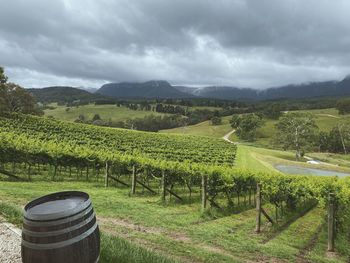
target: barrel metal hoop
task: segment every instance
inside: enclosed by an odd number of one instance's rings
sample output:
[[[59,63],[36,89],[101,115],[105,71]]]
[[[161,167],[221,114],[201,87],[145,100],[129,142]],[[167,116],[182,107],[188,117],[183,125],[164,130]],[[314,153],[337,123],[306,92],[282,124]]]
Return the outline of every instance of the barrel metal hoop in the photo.
[[[22,239],[22,246],[32,249],[40,250],[57,249],[71,245],[80,241],[84,239],[93,233],[96,229],[98,227],[97,222],[89,229],[89,230],[80,235],[69,240],[64,241],[60,242],[53,243],[47,244],[38,244],[26,241]]]
[[[50,237],[68,233],[78,229],[89,223],[94,219],[95,215],[95,213],[92,213],[89,217],[78,224],[71,227],[59,230],[54,231],[42,232],[31,231],[26,229],[23,229],[22,232],[24,234],[33,237]]]
[[[70,217],[63,219],[51,221],[46,221],[48,222],[42,221],[32,221],[25,218],[24,219],[24,223],[29,226],[39,227],[44,226],[54,226],[74,221],[86,215],[92,211],[93,209],[91,205],[90,208],[87,209],[71,217]]]

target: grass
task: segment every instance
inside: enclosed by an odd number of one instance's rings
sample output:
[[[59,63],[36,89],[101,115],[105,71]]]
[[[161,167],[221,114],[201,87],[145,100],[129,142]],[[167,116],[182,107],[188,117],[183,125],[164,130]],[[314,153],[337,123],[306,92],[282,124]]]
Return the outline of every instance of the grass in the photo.
[[[246,145],[242,144],[238,144],[237,150],[237,154],[235,162],[237,167],[242,168],[248,168],[255,171],[260,172],[272,172],[270,171],[279,172],[274,167],[277,165],[290,165],[308,168],[314,168],[318,169],[334,171],[346,173],[350,173],[350,159],[349,161],[338,159],[336,155],[331,158],[319,158],[320,156],[324,156],[327,154],[318,154],[314,153],[309,155],[311,156],[329,163],[335,165],[319,164],[310,164],[306,163],[307,159],[302,159],[298,161],[295,160],[295,156],[293,152],[289,151],[274,150]]]
[[[222,124],[220,125],[212,125],[210,121],[207,121],[199,123],[195,125],[191,125],[184,128],[183,127],[171,129],[163,130],[159,132],[168,133],[175,133],[179,134],[196,135],[207,136],[211,137],[220,138],[232,130],[229,121],[231,118],[231,116],[227,116],[222,118]]]
[[[77,119],[80,114],[84,114],[87,119],[91,120],[95,114],[99,114],[101,118],[106,121],[110,120],[114,122],[123,121],[130,118],[142,118],[148,115],[164,115],[160,113],[148,111],[137,111],[129,109],[123,106],[118,108],[116,105],[96,105],[92,104],[75,107],[70,107],[68,112],[66,111],[67,107],[65,106],[58,106],[54,103],[53,105],[56,109],[48,109],[44,111],[46,116],[52,116],[57,119],[68,121],[73,121]]]
[[[109,262],[128,263],[132,262],[137,263],[174,263],[178,261],[170,259],[163,255],[160,255],[151,250],[134,244],[124,239],[117,236],[113,236],[108,234],[102,234],[101,239],[101,246],[100,263]]]
[[[285,229],[271,229],[265,220],[263,220],[263,232],[258,236],[254,231],[256,211],[249,208],[239,213],[228,214],[210,213],[205,216],[200,213],[200,202],[182,204],[173,202],[161,203],[159,196],[142,195],[140,191],[133,197],[128,197],[129,189],[123,188],[103,188],[102,182],[47,182],[43,181],[23,182],[0,181],[0,212],[12,221],[20,216],[20,208],[32,199],[52,192],[68,190],[81,190],[90,194],[102,233],[102,243],[101,262],[173,262],[177,261],[198,262],[241,262],[261,260],[272,261],[294,261],[310,237],[314,235],[315,229],[312,220],[317,226],[323,217],[318,217],[323,210],[319,209],[294,222],[300,226],[293,224]],[[271,237],[271,231],[276,231],[276,237],[267,243],[263,241]],[[265,204],[267,212],[272,214],[272,208]]]
[[[223,121],[222,125],[215,126],[211,125],[210,121],[207,121],[193,125],[188,126],[185,128],[177,128],[165,130],[160,132],[173,133],[196,135],[200,135],[214,137],[218,138],[222,137],[226,134],[232,129],[229,122],[232,116],[227,116],[223,117]],[[302,110],[297,112],[309,113],[313,114],[315,119],[316,124],[319,128],[320,131],[329,131],[340,122],[350,121],[350,114],[346,115],[339,115],[337,110],[333,108],[328,109]],[[233,134],[231,137],[231,141],[238,141],[245,144],[267,148],[272,148],[273,144],[272,143],[275,136],[277,132],[275,126],[278,120],[264,119],[264,123],[262,127],[258,129],[257,134],[257,140],[251,143],[252,142],[241,141],[238,137]]]
[[[337,110],[333,108],[327,109],[303,110],[297,112],[310,113],[314,115],[315,122],[318,127],[320,131],[330,131],[334,127],[340,122],[350,122],[350,115],[339,115]],[[264,125],[257,131],[257,139],[254,143],[254,145],[264,147],[271,148],[272,142],[277,132],[275,125],[278,121],[277,120],[265,119]]]

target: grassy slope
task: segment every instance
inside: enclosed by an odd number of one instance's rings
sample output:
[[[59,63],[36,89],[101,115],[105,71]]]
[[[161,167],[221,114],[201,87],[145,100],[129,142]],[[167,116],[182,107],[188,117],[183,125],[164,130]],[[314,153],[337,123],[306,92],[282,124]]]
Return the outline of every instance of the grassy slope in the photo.
[[[170,262],[163,255],[167,255],[175,260],[194,262],[241,262],[263,260],[267,262],[294,261],[311,238],[315,235],[317,226],[321,223],[319,213],[323,212],[317,209],[301,218],[298,224],[305,227],[297,227],[293,225],[271,237],[271,229],[267,226],[265,221],[262,234],[258,235],[254,234],[255,216],[255,209],[249,209],[241,213],[227,216],[218,216],[214,218],[200,216],[199,202],[191,204],[161,204],[158,196],[139,195],[134,197],[128,197],[129,189],[114,188],[104,189],[102,183],[62,182],[39,182],[23,183],[2,181],[0,185],[0,202],[19,208],[32,199],[50,192],[69,190],[80,190],[88,192],[92,198],[100,226],[104,234],[102,241],[102,257],[101,262],[114,262],[119,258],[130,258],[129,262],[158,262]],[[0,213],[5,213],[9,210],[0,205]],[[150,261],[141,261],[142,257],[150,258]],[[138,246],[149,248],[146,251]],[[323,252],[316,254],[320,257]],[[265,208],[271,213],[268,206]],[[156,254],[151,253],[156,250]]]
[[[340,122],[345,122],[343,121],[350,122],[350,115],[339,115],[337,110],[333,108],[328,109],[304,110],[298,112],[310,113],[314,115],[316,124],[319,128],[320,131],[329,131]],[[275,124],[278,122],[276,120],[272,120],[266,119],[264,124],[258,131],[258,140],[253,144],[265,147],[271,147],[271,142],[276,132]]]
[[[278,121],[274,120],[265,120],[264,125],[258,131],[258,139],[252,143],[244,142],[239,144],[238,149],[236,163],[238,167],[249,167],[259,171],[274,170],[272,165],[279,164],[292,164],[316,168],[336,170],[342,172],[349,172],[348,168],[350,167],[350,157],[338,154],[320,153],[307,153],[310,156],[342,167],[315,165],[310,165],[305,163],[306,159],[301,162],[295,162],[294,153],[290,152],[286,152],[267,149],[272,147],[272,140],[276,132],[275,125]],[[160,131],[162,132],[171,133],[178,133],[196,135],[202,135],[220,138],[231,130],[229,123],[231,116],[223,117],[223,124],[218,126],[212,126],[209,121],[186,127],[186,129],[178,128]],[[332,108],[328,109],[323,109],[300,111],[314,114],[316,123],[321,131],[328,131],[340,121],[350,121],[350,115],[339,115],[336,109]],[[233,141],[240,141],[238,137],[233,133],[230,138]]]
[[[119,121],[123,121],[129,118],[142,118],[145,116],[153,114],[156,115],[162,115],[161,113],[146,111],[139,111],[131,110],[125,107],[118,107],[115,105],[100,105],[88,104],[90,105],[85,105],[77,107],[71,107],[67,113],[65,106],[55,106],[56,108],[52,110],[49,109],[45,110],[45,115],[49,116],[53,116],[54,118],[63,120],[68,121],[74,121],[81,114],[85,115],[88,119],[92,119],[95,114],[99,114],[103,120],[108,120],[110,119],[115,122]]]
[[[227,116],[222,118],[222,124],[220,125],[211,125],[210,121],[206,121],[195,125],[191,125],[184,128],[180,127],[181,128],[177,128],[165,130],[159,132],[170,133],[186,134],[193,135],[199,135],[213,137],[218,138],[222,137],[230,131],[232,130],[229,121],[231,118],[231,116]]]

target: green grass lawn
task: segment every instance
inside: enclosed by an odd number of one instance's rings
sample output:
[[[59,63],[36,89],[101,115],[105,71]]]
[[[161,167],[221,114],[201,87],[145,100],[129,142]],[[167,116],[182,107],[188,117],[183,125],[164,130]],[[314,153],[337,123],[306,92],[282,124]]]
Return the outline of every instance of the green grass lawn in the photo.
[[[200,212],[200,206],[199,202],[189,204],[169,203],[165,205],[160,202],[159,196],[142,195],[139,189],[139,194],[133,197],[128,197],[129,189],[113,187],[106,189],[99,182],[53,182],[37,181],[24,183],[16,182],[1,181],[0,188],[0,214],[17,214],[10,211],[9,207],[14,207],[17,212],[27,202],[42,195],[53,192],[67,190],[80,190],[90,193],[99,223],[103,233],[101,262],[114,262],[120,258],[125,260],[129,255],[129,262],[176,262],[255,262],[259,260],[266,262],[294,262],[318,232],[319,226],[323,223],[322,210],[317,208],[292,223],[281,228],[271,229],[267,223],[263,220],[263,231],[259,235],[254,232],[256,209],[249,209],[237,214],[209,216],[203,216]],[[328,260],[324,250],[319,250],[315,255],[323,258],[324,262],[335,262],[333,260]],[[343,257],[335,255],[336,262],[345,262]],[[314,247],[318,249],[323,246],[315,241]],[[269,205],[265,205],[268,212],[272,213]]]
[[[235,162],[236,166],[240,168],[248,168],[255,171],[260,172],[279,172],[273,167],[276,165],[290,165],[309,168],[313,168],[341,172],[346,173],[350,173],[350,158],[342,155],[343,159],[334,154],[316,153],[309,154],[313,157],[334,165],[318,164],[310,164],[306,163],[307,159],[303,159],[296,161],[294,152],[290,151],[285,151],[269,149],[242,144],[238,144],[237,149],[237,156]]]
[[[69,111],[66,111],[67,107],[65,106],[58,106],[54,104],[52,105],[57,108],[53,109],[47,109],[44,111],[46,116],[52,116],[57,119],[68,121],[73,121],[78,118],[79,115],[82,114],[90,121],[95,114],[99,114],[102,119],[106,121],[110,119],[114,122],[123,121],[129,118],[142,118],[148,115],[154,114],[155,115],[163,115],[165,114],[155,112],[147,111],[137,111],[129,109],[126,107],[118,107],[115,105],[93,105],[95,104],[84,105],[77,107],[70,107]]]
[[[229,122],[232,116],[222,117],[222,124],[220,125],[212,125],[210,121],[207,121],[199,123],[195,125],[191,125],[184,128],[183,127],[171,129],[163,130],[159,132],[170,133],[174,133],[192,135],[197,135],[213,137],[218,138],[222,137],[226,134],[232,130],[232,129]]]

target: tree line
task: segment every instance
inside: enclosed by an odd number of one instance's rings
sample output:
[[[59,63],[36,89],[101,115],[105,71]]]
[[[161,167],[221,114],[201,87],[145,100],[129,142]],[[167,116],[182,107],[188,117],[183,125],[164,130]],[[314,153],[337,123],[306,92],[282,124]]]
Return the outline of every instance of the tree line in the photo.
[[[284,114],[280,117],[275,125],[276,133],[272,140],[272,144],[284,150],[294,150],[296,155],[296,159],[300,159],[306,151],[316,151],[348,154],[350,147],[350,123],[342,121],[338,122],[330,131],[319,131],[319,127],[317,126],[313,115],[308,113],[294,112],[289,112]],[[264,115],[257,113],[250,113],[248,114],[234,115],[230,121],[231,125],[236,131],[236,135],[242,140],[253,141],[257,139],[258,133],[258,129],[264,125]]]

